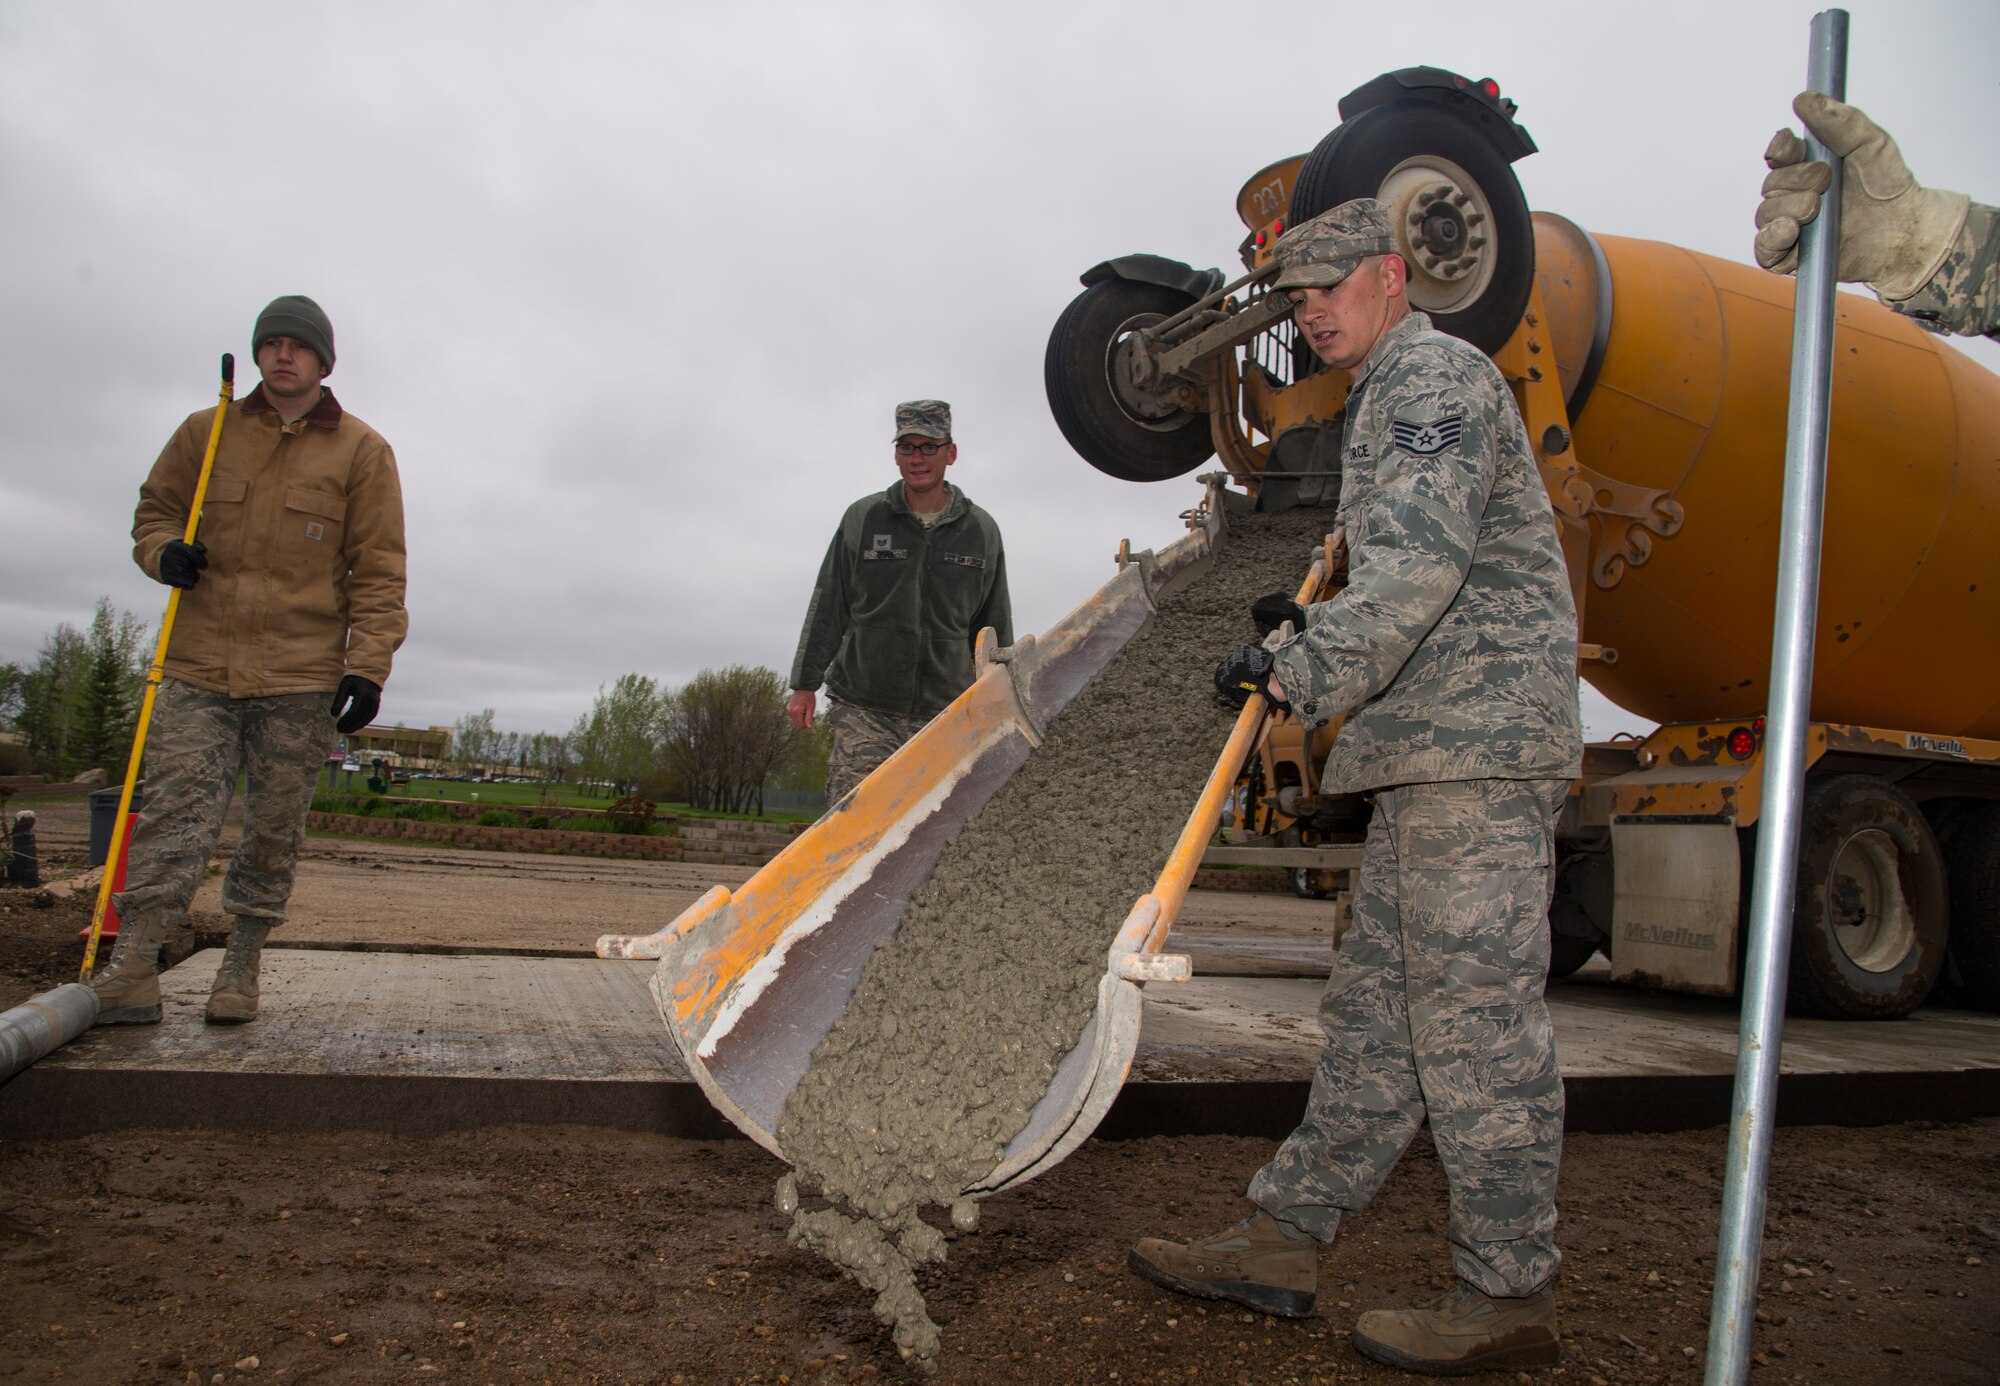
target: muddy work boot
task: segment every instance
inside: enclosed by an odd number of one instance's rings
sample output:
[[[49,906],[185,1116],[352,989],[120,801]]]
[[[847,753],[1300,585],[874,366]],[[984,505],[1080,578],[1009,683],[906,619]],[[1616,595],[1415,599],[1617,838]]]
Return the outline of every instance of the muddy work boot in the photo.
[[[1428,1306],[1403,1310],[1374,1310],[1362,1314],[1352,1334],[1354,1346],[1364,1356],[1381,1363],[1428,1375],[1451,1375],[1506,1368],[1534,1368],[1557,1364],[1561,1357],[1552,1286],[1523,1298],[1492,1298],[1462,1282]]]
[[[259,966],[263,944],[273,924],[238,917],[212,987],[205,1014],[209,1023],[241,1023],[253,1020],[257,1014]]]
[[[93,1025],[158,1024],[162,1017],[161,995],[159,983],[159,958],[166,935],[166,925],[156,918],[139,924],[124,920],[107,966],[88,983],[97,996],[100,1008]]]
[[[1231,1228],[1203,1241],[1178,1243],[1152,1238],[1142,1239],[1128,1253],[1128,1268],[1152,1282],[1185,1295],[1231,1301],[1270,1315],[1304,1318],[1314,1311],[1319,1243],[1308,1235],[1260,1211]]]

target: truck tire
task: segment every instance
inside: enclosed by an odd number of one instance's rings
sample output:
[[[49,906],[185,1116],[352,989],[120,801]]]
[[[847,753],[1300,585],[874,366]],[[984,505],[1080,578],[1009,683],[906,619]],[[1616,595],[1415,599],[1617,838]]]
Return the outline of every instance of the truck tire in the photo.
[[[1970,803],[1954,815],[1946,851],[1951,916],[1946,968],[1956,1002],[1988,1011],[2000,1011],[2000,802]]]
[[[1207,410],[1192,411],[1130,396],[1120,390],[1113,373],[1120,344],[1134,332],[1170,317],[1196,301],[1182,291],[1155,284],[1110,277],[1086,288],[1061,314],[1052,330],[1045,355],[1045,387],[1052,415],[1068,443],[1093,467],[1119,480],[1139,482],[1163,481],[1187,474],[1214,454]]]
[[[1533,285],[1536,252],[1527,201],[1507,160],[1477,126],[1430,101],[1405,101],[1374,107],[1333,129],[1307,157],[1297,177],[1290,205],[1290,224],[1294,226],[1338,204],[1358,197],[1377,197],[1390,205],[1400,250],[1410,270],[1409,296],[1412,306],[1431,315],[1434,326],[1490,353],[1504,345],[1521,320]],[[1452,191],[1431,218],[1416,204],[1423,193],[1443,185]],[[1460,259],[1472,264],[1454,269]]]
[[[1593,941],[1552,931],[1551,937],[1550,963],[1547,975],[1550,980],[1558,980],[1569,977],[1579,970],[1596,955],[1599,946]]]
[[[1550,911],[1550,956],[1548,976],[1553,981],[1576,973],[1601,950],[1609,956],[1611,920],[1615,885],[1609,853],[1598,851],[1573,851],[1559,847]]]
[[[1887,1019],[1904,1017],[1927,998],[1944,964],[1947,929],[1947,897],[1943,858],[1927,819],[1909,798],[1884,781],[1869,775],[1848,775],[1808,782],[1803,808],[1790,957],[1788,1008],[1795,1014],[1836,1018]]]

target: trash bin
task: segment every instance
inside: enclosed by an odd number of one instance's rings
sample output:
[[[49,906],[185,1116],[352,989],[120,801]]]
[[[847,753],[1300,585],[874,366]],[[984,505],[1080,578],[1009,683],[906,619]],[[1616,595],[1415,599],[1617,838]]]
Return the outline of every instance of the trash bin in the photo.
[[[108,856],[117,818],[117,812],[122,792],[121,787],[93,791],[90,795],[89,865],[96,866],[104,864]],[[131,814],[136,815],[143,807],[143,792],[135,789],[130,807]]]

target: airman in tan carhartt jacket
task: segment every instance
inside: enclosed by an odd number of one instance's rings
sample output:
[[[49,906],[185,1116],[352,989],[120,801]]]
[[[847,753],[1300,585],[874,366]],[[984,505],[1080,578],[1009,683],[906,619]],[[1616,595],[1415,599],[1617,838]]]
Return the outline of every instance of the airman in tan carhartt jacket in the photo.
[[[310,412],[284,423],[259,385],[231,409],[219,446],[197,536],[209,559],[198,584],[182,593],[165,673],[193,686],[239,698],[334,690],[350,672],[381,686],[406,632],[404,531],[400,487],[392,449],[375,430],[344,410],[325,388]],[[158,581],[164,547],[182,537],[213,418],[213,409],[192,414],[170,439],[143,486],[133,528],[135,562]]]
[[[263,380],[225,416],[194,541],[185,537],[215,416],[212,409],[189,417],[168,442],[143,486],[133,526],[134,558],[147,575],[180,590],[145,756],[145,809],[131,842],[127,883],[116,899],[122,923],[110,965],[93,980],[101,1024],[151,1024],[163,1016],[157,962],[167,929],[182,921],[213,850],[238,777],[247,780],[243,837],[225,877],[222,904],[234,924],[205,1012],[210,1022],[243,1022],[257,1015],[260,950],[269,931],[283,921],[314,786],[339,734],[356,733],[374,719],[393,658],[407,630],[403,512],[395,459],[383,437],[344,410],[322,384],[334,363],[333,332],[325,314],[309,297],[285,296],[267,306],[253,329],[253,352]]]

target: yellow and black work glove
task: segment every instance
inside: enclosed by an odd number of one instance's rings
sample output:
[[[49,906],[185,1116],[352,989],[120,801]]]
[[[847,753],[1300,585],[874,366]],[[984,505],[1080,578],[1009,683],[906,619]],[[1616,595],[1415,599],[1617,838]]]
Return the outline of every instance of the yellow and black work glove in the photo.
[[[343,676],[334,697],[331,715],[337,718],[336,731],[344,735],[358,731],[370,724],[379,711],[381,687],[370,680],[352,674]]]
[[[1284,592],[1273,592],[1258,598],[1251,606],[1251,615],[1260,636],[1267,637],[1288,621],[1296,632],[1304,630],[1306,625],[1305,612],[1298,602]]]
[[[1224,706],[1239,709],[1245,705],[1250,697],[1260,693],[1269,698],[1269,685],[1275,661],[1272,652],[1259,644],[1249,644],[1231,652],[1218,665],[1215,672],[1216,697]],[[1281,709],[1290,707],[1284,699],[1271,698],[1273,706]]]

